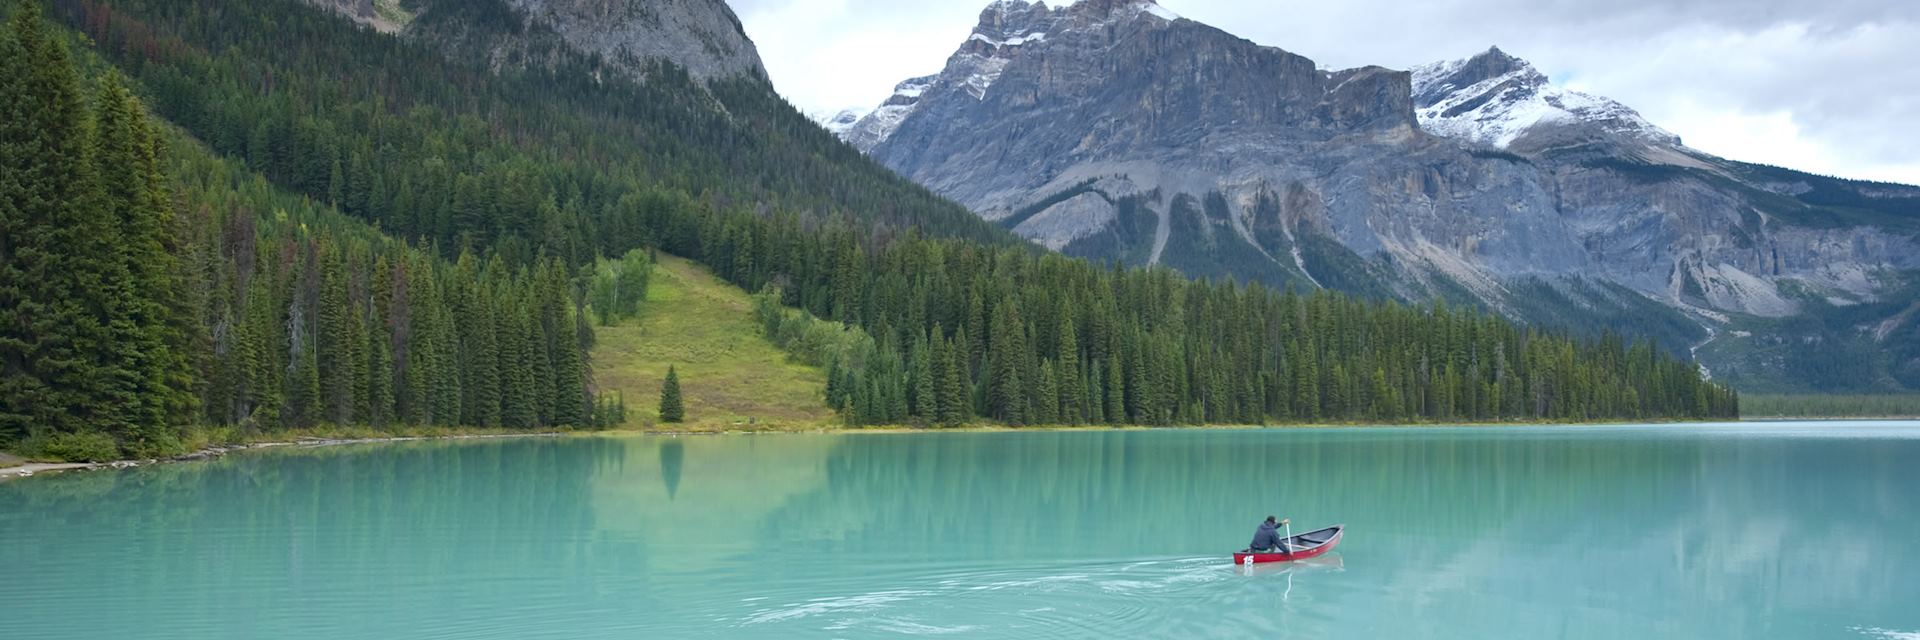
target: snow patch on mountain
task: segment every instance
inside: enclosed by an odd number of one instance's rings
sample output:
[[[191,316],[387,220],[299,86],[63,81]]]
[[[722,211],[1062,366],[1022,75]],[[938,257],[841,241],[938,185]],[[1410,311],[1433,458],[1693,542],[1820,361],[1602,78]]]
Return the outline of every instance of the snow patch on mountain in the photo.
[[[1144,12],[1168,21],[1176,21],[1182,18],[1178,14],[1166,9],[1155,2],[1149,1],[1143,1],[1136,4],[1137,12]]]
[[[856,125],[863,118],[872,111],[862,107],[854,107],[842,110],[830,117],[824,119],[816,118],[824,128],[835,135],[844,137],[845,133]]]
[[[1530,131],[1548,124],[1582,124],[1596,126],[1607,133],[1622,134],[1661,144],[1679,145],[1679,138],[1647,121],[1631,108],[1612,100],[1559,87],[1526,61],[1511,57],[1495,48],[1471,58],[1422,65],[1412,69],[1412,87],[1418,106],[1415,113],[1423,129],[1438,135],[1475,142],[1504,149]]]
[[[864,112],[854,109],[844,111],[824,125],[829,131],[864,152],[886,139],[918,108],[920,98],[937,83],[938,76],[924,76],[906,80],[896,86],[892,95],[878,107]],[[851,122],[842,123],[842,119],[853,118]]]
[[[1105,11],[1109,21],[1132,18],[1145,13],[1170,22],[1182,19],[1179,15],[1161,6],[1153,0],[1077,0],[1066,5],[1063,9],[1072,10]]]
[[[997,47],[1002,46],[1019,46],[1031,42],[1045,41],[1046,33],[1042,32],[1035,32],[1001,40],[997,40],[984,34],[974,33],[970,35],[969,40],[980,41]]]

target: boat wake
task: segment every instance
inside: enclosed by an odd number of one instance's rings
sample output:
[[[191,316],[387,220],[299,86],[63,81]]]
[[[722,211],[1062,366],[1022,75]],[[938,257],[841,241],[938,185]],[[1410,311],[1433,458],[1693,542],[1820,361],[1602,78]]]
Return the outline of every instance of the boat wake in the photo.
[[[1191,625],[1212,616],[1168,616],[1169,610],[1205,611],[1242,602],[1281,603],[1279,596],[1298,588],[1289,580],[1247,580],[1248,575],[1266,576],[1328,568],[1336,563],[1296,564],[1245,571],[1216,556],[982,570],[945,571],[893,576],[888,581],[907,585],[835,596],[785,600],[777,596],[750,603],[754,608],[737,617],[733,626],[746,633],[822,631],[902,635],[1078,636],[1122,632],[1135,636],[1160,636],[1209,631]],[[1022,606],[1006,606],[1011,599]]]

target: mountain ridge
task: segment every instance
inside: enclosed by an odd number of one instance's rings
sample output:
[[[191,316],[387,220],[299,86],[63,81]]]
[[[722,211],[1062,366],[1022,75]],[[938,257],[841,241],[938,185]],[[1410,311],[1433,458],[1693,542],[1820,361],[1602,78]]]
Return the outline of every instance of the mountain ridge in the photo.
[[[1442,296],[1528,321],[1564,316],[1569,310],[1541,310],[1540,284],[1613,330],[1634,332],[1648,324],[1646,306],[1599,290],[1620,285],[1673,317],[1653,324],[1697,327],[1661,337],[1678,352],[1751,319],[1789,318],[1825,303],[1855,306],[1900,289],[1920,265],[1920,188],[1831,179],[1722,159],[1693,149],[1619,102],[1561,88],[1527,62],[1494,48],[1467,58],[1401,71],[1375,67],[1323,71],[1303,55],[1256,44],[1205,24],[1143,10],[1152,3],[1111,1],[1051,8],[1043,3],[1003,0],[988,5],[940,74],[908,81],[873,114],[836,125],[838,134],[882,163],[1029,239],[1069,255],[1171,266],[1191,276],[1259,280],[1274,286],[1333,287],[1364,295],[1418,301]],[[1919,365],[1896,386],[1920,387]]]

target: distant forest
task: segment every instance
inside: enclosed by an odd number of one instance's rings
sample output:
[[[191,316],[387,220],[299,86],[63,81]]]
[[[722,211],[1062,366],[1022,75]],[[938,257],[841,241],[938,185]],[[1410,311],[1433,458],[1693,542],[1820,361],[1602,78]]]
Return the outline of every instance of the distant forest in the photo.
[[[1751,419],[1828,418],[1920,418],[1920,395],[1912,394],[1868,395],[1829,395],[1817,394],[1795,395],[1766,395],[1752,394],[1741,397],[1742,416]]]
[[[641,248],[687,256],[762,298],[769,338],[831,372],[824,398],[853,424],[1171,424],[1287,422],[1568,420],[1735,417],[1738,397],[1650,344],[1612,336],[1588,341],[1467,311],[1363,302],[1332,293],[1297,294],[1225,282],[1192,282],[1167,269],[1115,269],[1041,252],[875,165],[798,114],[760,81],[700,83],[663,64],[645,82],[589,81],[592,59],[500,73],[440,57],[429,45],[377,34],[291,0],[176,2],[56,0],[52,13],[86,37],[44,26],[32,2],[13,9],[0,45],[1,144],[0,195],[0,441],[61,458],[167,454],[190,446],[203,426],[254,431],[338,424],[553,428],[620,423],[619,407],[597,397],[587,356],[595,316],[607,314],[609,279]]]

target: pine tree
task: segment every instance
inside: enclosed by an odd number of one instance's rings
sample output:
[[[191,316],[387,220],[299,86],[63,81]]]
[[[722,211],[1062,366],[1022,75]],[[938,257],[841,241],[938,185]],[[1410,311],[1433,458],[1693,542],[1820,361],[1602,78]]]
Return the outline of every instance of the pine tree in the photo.
[[[1035,410],[1031,418],[1035,424],[1056,424],[1061,422],[1059,412],[1059,387],[1054,368],[1051,361],[1042,362],[1038,383],[1035,387],[1033,397]]]
[[[552,323],[551,341],[553,357],[553,425],[585,426],[589,420],[590,399],[586,390],[587,374],[585,347],[587,327],[581,314],[575,311],[581,309],[571,291],[572,287],[566,269],[556,260],[549,264],[547,272],[550,308],[546,311]]]
[[[82,206],[101,209],[111,230],[93,242],[112,243],[94,249],[120,264],[107,266],[91,295],[98,296],[111,341],[102,348],[103,365],[113,371],[121,409],[134,412],[124,416],[126,431],[116,434],[128,452],[138,456],[160,455],[178,448],[177,435],[191,417],[184,409],[192,404],[178,399],[190,389],[173,387],[180,365],[173,350],[171,308],[167,301],[180,292],[172,279],[177,271],[175,256],[166,249],[173,229],[171,208],[158,175],[156,151],[141,105],[112,73],[102,83],[93,120],[92,173],[101,182],[93,200]],[[84,245],[75,252],[90,252]]]
[[[941,360],[942,365],[938,393],[939,398],[938,421],[942,426],[959,426],[967,421],[972,400],[963,369],[967,349],[952,341],[942,341],[944,356]]]
[[[365,306],[357,301],[350,306],[348,330],[343,346],[345,354],[343,359],[347,370],[350,400],[350,413],[354,421],[364,424],[372,424],[372,396],[371,363],[369,350],[370,342]]]
[[[105,433],[123,438],[151,414],[141,405],[134,382],[141,380],[137,371],[118,370],[124,353],[116,342],[116,317],[125,322],[121,308],[128,284],[116,252],[119,227],[107,207],[91,160],[90,137],[77,78],[62,41],[44,31],[37,2],[25,2],[14,12],[0,45],[4,77],[0,85],[0,187],[0,289],[0,436],[22,437],[31,430],[47,433]]]
[[[663,383],[659,405],[659,411],[660,421],[668,423],[679,423],[684,421],[685,414],[679,381],[675,367],[671,365]]]
[[[1058,421],[1062,423],[1077,424],[1088,421],[1088,411],[1086,407],[1088,396],[1080,365],[1078,332],[1070,316],[1062,321],[1058,337],[1059,343],[1057,353],[1058,397]]]
[[[368,402],[367,421],[373,428],[385,428],[393,424],[395,399],[394,390],[394,365],[390,334],[385,330],[384,321],[375,318],[367,334],[367,394]],[[381,275],[376,270],[376,278]]]
[[[935,418],[938,412],[938,401],[936,396],[935,364],[932,350],[925,333],[917,333],[911,357],[910,368],[910,380],[907,393],[909,404],[908,412],[911,416],[925,420]]]
[[[236,341],[245,387],[235,395],[244,401],[235,411],[244,426],[259,430],[279,429],[285,375],[280,355],[284,352],[275,346],[284,340],[279,302],[273,294],[268,274],[258,274],[252,280],[245,298],[243,318]]]
[[[351,328],[352,319],[348,296],[344,262],[336,247],[329,245],[320,251],[320,294],[317,310],[319,317],[315,348],[321,392],[321,418],[334,424],[348,424],[365,417],[354,414],[353,389],[355,367],[350,363],[352,354],[348,346],[353,338]]]
[[[527,316],[525,293],[519,290],[517,278],[512,278],[502,263],[488,268],[499,281],[494,295],[495,309],[491,315],[498,358],[497,370],[500,387],[500,423],[507,428],[522,429],[532,428],[538,421],[538,412],[534,405],[531,359],[532,355],[524,324]]]
[[[461,421],[465,425],[492,427],[500,424],[501,399],[498,341],[493,323],[485,320],[494,316],[491,288],[484,286],[477,259],[469,252],[463,251],[455,264],[449,289],[454,299],[450,301],[458,318],[457,331],[462,392]]]
[[[1016,426],[1026,424],[1027,394],[1026,382],[1023,375],[1026,364],[1027,353],[1025,347],[1024,326],[1014,302],[1007,302],[996,308],[991,329],[991,344],[989,356],[992,365],[988,380],[989,409],[991,417]]]
[[[828,407],[837,411],[843,411],[846,407],[847,391],[842,383],[840,359],[836,357],[829,363],[826,371],[825,398]]]
[[[285,426],[307,428],[318,424],[323,417],[323,404],[317,358],[318,351],[314,334],[316,323],[313,312],[317,304],[319,277],[311,243],[300,248],[289,277],[292,292],[287,301],[286,328],[286,369],[287,383],[282,414]]]

